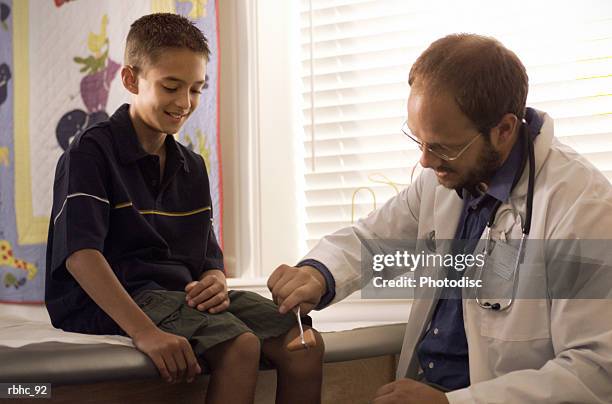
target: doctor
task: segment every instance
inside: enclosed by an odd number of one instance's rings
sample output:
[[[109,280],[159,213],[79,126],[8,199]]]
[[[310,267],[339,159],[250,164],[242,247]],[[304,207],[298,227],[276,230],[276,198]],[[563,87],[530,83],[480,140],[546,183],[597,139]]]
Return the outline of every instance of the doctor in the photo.
[[[269,278],[268,285],[282,313],[300,304],[302,312],[336,303],[361,287],[361,239],[415,240],[428,238],[462,240],[472,252],[481,238],[545,240],[612,239],[612,188],[606,178],[586,160],[554,137],[552,120],[547,114],[525,107],[529,81],[524,66],[514,53],[492,38],[458,33],[435,41],[416,61],[409,74],[408,118],[401,131],[421,148],[423,173],[405,190],[359,222],[325,237],[294,267],[281,264]],[[447,290],[444,298],[415,299],[409,317],[397,371],[397,380],[380,388],[373,403],[612,403],[612,298],[589,299],[551,298],[547,289],[534,299],[521,299],[516,293],[494,304],[475,299],[464,290]],[[545,265],[529,267],[540,280],[553,269]],[[597,286],[603,279],[581,279],[581,291]],[[519,275],[518,294],[526,282]]]

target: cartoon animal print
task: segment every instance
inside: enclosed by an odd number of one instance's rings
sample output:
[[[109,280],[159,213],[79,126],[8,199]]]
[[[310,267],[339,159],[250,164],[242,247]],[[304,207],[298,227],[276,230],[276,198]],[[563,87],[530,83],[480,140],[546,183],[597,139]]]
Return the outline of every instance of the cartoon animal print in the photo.
[[[175,0],[175,5],[176,13],[180,15],[185,16],[193,20],[196,20],[206,16],[206,10],[207,0]]]
[[[32,280],[36,275],[38,271],[37,267],[33,264],[21,259],[14,257],[12,247],[10,243],[6,240],[0,240],[0,266],[5,266],[22,270],[26,272],[27,276],[27,280]]]
[[[0,24],[5,31],[9,30],[8,26],[7,21],[10,15],[11,11],[10,7],[6,4],[2,2],[0,2]]]
[[[67,3],[71,1],[75,1],[73,0],[54,0],[56,7],[60,7],[65,3]]]
[[[56,126],[56,138],[62,149],[66,150],[74,137],[95,123],[108,119],[106,108],[111,84],[121,65],[109,58],[109,40],[107,35],[108,17],[105,13],[102,18],[99,32],[89,32],[87,39],[87,45],[91,54],[86,57],[74,57],[74,61],[82,66],[80,71],[85,74],[80,83],[80,94],[87,111],[76,109],[65,113]]]
[[[6,101],[8,94],[8,81],[12,78],[11,73],[9,66],[5,63],[0,65],[0,106]]]
[[[9,157],[10,153],[8,147],[0,147],[0,165],[3,165],[4,167],[8,167],[10,163],[10,159]]]

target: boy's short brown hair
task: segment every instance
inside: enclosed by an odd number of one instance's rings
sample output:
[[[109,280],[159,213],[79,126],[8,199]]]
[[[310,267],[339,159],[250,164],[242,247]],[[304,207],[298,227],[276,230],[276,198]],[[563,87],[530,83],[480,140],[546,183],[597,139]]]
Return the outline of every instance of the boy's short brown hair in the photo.
[[[453,97],[461,111],[469,118],[479,131],[486,135],[492,127],[496,126],[505,113],[512,113],[520,119],[524,118],[528,86],[528,77],[524,66],[515,53],[504,47],[500,42],[493,38],[472,34],[452,34],[435,41],[418,57],[409,74],[409,86],[417,85],[430,91],[446,91]]]
[[[209,61],[210,53],[207,40],[201,30],[185,17],[170,13],[157,13],[144,16],[133,22],[127,36],[124,60],[124,64],[141,68],[150,63],[154,63],[164,50],[170,48],[186,48],[201,54]]]

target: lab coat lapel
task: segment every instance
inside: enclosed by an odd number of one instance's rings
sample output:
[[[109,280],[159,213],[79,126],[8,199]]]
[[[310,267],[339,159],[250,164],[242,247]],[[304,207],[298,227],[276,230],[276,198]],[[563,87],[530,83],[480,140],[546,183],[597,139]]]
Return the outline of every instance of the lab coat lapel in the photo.
[[[458,221],[461,213],[463,202],[457,194],[455,190],[445,188],[441,185],[436,186],[436,192],[433,215],[434,215],[434,229],[437,240],[451,240],[454,238],[457,228]],[[448,248],[443,253],[450,251]]]
[[[416,298],[413,302],[409,320],[406,329],[396,374],[396,378],[413,377],[417,375],[418,365],[415,353],[416,347],[426,330],[441,292],[441,288],[436,288],[433,297]],[[433,215],[433,236],[436,242],[436,253],[445,254],[450,251],[450,242],[454,237],[462,207],[462,201],[454,190],[438,185],[435,190],[435,197],[433,210],[429,213]],[[437,269],[431,276],[439,279],[443,277],[443,271]]]
[[[452,241],[454,239],[463,204],[463,200],[458,195],[456,191],[451,189],[446,188],[439,184],[436,189],[433,214],[434,218],[434,230],[436,250],[435,253],[441,255],[451,253]],[[437,268],[431,275],[432,279],[444,279],[447,271],[442,268]],[[430,309],[431,312],[441,293],[442,288],[435,288],[434,293],[434,300]],[[430,319],[426,318],[426,325]]]

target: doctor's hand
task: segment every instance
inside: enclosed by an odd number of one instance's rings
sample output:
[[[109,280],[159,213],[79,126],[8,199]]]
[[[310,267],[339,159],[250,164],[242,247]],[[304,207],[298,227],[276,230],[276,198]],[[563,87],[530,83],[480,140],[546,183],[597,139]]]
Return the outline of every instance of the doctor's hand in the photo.
[[[272,294],[274,302],[279,306],[279,312],[283,314],[299,305],[302,316],[311,311],[319,302],[326,290],[326,282],[324,277],[318,270],[311,266],[295,267],[291,267],[287,265],[281,265],[272,273],[268,280],[267,285]]]
[[[228,295],[228,290],[225,275],[221,270],[214,269],[212,270],[207,270],[199,281],[195,281],[188,284],[185,288],[187,304],[191,307],[195,308],[200,311],[207,311],[212,314],[221,312],[227,309],[230,303]]]
[[[449,403],[444,393],[434,388],[411,379],[401,379],[385,385],[378,389],[376,396],[372,403],[375,404],[447,404]]]

